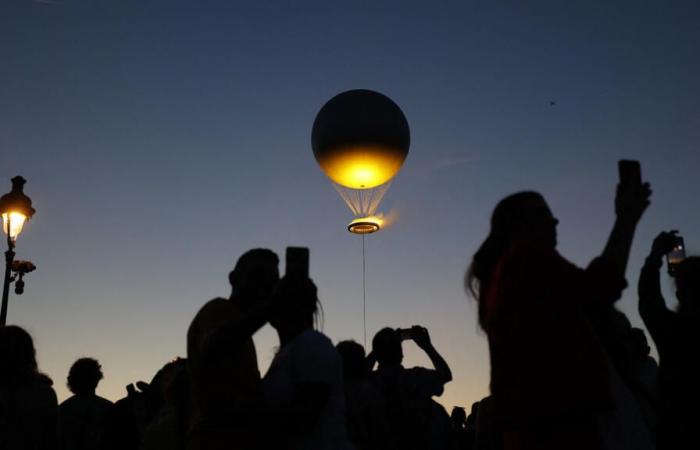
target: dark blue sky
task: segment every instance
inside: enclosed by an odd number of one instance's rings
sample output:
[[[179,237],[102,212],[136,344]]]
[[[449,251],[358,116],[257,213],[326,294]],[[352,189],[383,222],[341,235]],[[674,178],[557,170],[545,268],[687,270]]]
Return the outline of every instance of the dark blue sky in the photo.
[[[412,128],[410,155],[380,209],[398,218],[393,226],[367,239],[368,330],[371,335],[383,326],[427,325],[456,375],[443,397],[445,406],[471,403],[487,393],[488,359],[485,338],[476,325],[476,308],[463,292],[462,277],[470,257],[487,232],[489,215],[498,199],[521,188],[541,190],[559,219],[560,252],[582,266],[601,250],[613,220],[613,198],[619,158],[639,158],[654,189],[653,203],[639,228],[627,277],[633,287],[650,239],[662,228],[679,228],[691,250],[700,251],[700,180],[700,7],[697,2],[489,2],[234,2],[228,1],[68,0],[58,3],[6,0],[0,6],[0,180],[9,191],[11,176],[22,174],[38,211],[18,241],[18,257],[34,260],[39,269],[28,277],[25,295],[11,298],[9,319],[34,333],[42,368],[52,375],[63,398],[66,371],[75,357],[88,354],[102,360],[106,376],[100,390],[107,398],[118,398],[126,382],[148,378],[171,357],[185,354],[185,328],[200,305],[211,297],[228,294],[226,275],[240,253],[254,246],[270,247],[282,256],[287,244],[311,247],[311,273],[319,286],[326,317],[324,331],[333,339],[362,338],[361,241],[344,230],[351,215],[313,159],[309,134],[315,114],[327,99],[348,88],[369,88],[388,94],[402,107]],[[261,368],[266,369],[277,341],[272,331],[265,328],[256,339]],[[638,325],[634,290],[629,288],[620,305]],[[428,363],[417,350],[408,348],[407,365]]]

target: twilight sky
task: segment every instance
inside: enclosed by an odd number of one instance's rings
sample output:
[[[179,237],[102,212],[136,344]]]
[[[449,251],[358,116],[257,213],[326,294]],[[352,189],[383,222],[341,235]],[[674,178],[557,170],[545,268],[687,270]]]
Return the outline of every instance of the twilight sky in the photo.
[[[334,340],[362,339],[361,239],[344,230],[351,215],[312,157],[309,134],[317,110],[333,95],[351,88],[375,89],[393,98],[408,117],[413,138],[409,156],[379,210],[397,217],[392,227],[367,238],[368,337],[384,326],[425,325],[455,373],[441,400],[447,408],[480,400],[488,391],[488,353],[484,334],[478,329],[474,302],[464,294],[462,279],[471,256],[487,233],[490,213],[500,197],[524,188],[542,191],[559,220],[559,250],[581,266],[601,251],[613,220],[613,198],[619,158],[639,159],[654,190],[652,204],[639,227],[627,275],[630,285],[619,305],[638,326],[635,288],[638,271],[652,238],[660,229],[679,228],[691,252],[700,252],[700,83],[700,5],[697,1],[562,2],[290,1],[266,2],[154,0],[3,0],[0,4],[0,194],[9,191],[11,176],[23,174],[37,213],[18,240],[17,258],[32,260],[39,269],[27,277],[25,295],[11,295],[8,322],[26,327],[36,339],[40,368],[53,377],[60,400],[69,396],[64,382],[70,364],[80,355],[99,358],[106,376],[97,393],[114,400],[124,395],[127,382],[147,380],[173,356],[185,356],[185,330],[198,308],[208,299],[229,294],[227,274],[240,254],[251,247],[270,247],[283,258],[286,245],[303,245],[311,248],[311,268],[325,311],[324,332]],[[261,369],[264,373],[278,345],[275,333],[267,327],[255,336]],[[428,364],[427,358],[409,342],[405,365]],[[670,280],[663,280],[669,301],[673,295]]]

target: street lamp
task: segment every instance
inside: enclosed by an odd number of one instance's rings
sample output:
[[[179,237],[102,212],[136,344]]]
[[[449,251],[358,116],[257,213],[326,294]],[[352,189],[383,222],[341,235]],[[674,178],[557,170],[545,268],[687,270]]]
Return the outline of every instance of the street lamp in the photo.
[[[23,187],[26,181],[23,177],[17,176],[12,179],[12,190],[0,198],[0,214],[2,218],[4,232],[7,236],[7,244],[8,248],[5,254],[6,261],[0,317],[0,327],[6,324],[9,289],[10,282],[17,280],[16,293],[21,294],[24,288],[23,275],[35,269],[34,265],[27,261],[14,261],[15,254],[14,250],[16,239],[23,229],[24,223],[32,217],[35,212],[30,198],[24,194]]]

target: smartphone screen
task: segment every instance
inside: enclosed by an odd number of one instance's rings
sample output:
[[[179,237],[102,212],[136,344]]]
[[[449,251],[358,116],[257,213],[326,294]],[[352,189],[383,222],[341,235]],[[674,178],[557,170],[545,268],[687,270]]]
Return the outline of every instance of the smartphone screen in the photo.
[[[668,273],[673,276],[675,274],[677,266],[684,260],[686,256],[684,242],[682,237],[678,237],[675,245],[673,250],[666,255]]]
[[[286,252],[286,276],[292,278],[308,278],[309,274],[309,249],[305,247],[287,247]]]
[[[626,185],[641,185],[642,181],[641,176],[641,166],[639,161],[633,160],[618,160],[619,177],[620,183]]]
[[[410,340],[412,337],[411,329],[407,329],[399,329],[397,330],[399,337],[400,341]]]

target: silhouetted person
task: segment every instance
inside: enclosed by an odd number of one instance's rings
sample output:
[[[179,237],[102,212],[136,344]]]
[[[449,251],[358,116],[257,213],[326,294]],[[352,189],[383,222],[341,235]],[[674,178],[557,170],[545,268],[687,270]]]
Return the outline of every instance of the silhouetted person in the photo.
[[[638,336],[634,332],[630,322],[626,316],[612,305],[601,304],[591,309],[588,316],[599,341],[607,354],[609,362],[609,381],[612,397],[612,409],[599,416],[599,429],[605,448],[610,450],[634,448],[636,450],[650,450],[654,449],[655,416],[651,396],[654,392],[648,390],[649,386],[642,386],[639,359]]]
[[[74,395],[59,405],[60,436],[62,448],[68,450],[92,450],[101,448],[105,424],[113,402],[96,395],[95,391],[99,382],[103,377],[100,365],[97,360],[90,358],[80,358],[71,366],[67,380],[68,387]]]
[[[286,436],[284,448],[304,450],[343,450],[352,448],[348,439],[345,412],[345,394],[343,384],[342,364],[338,353],[330,340],[320,332],[314,329],[314,317],[318,308],[317,288],[309,278],[284,276],[275,290],[275,309],[269,323],[277,330],[280,341],[280,347],[265,376],[263,384],[267,400],[278,413],[276,424]]]
[[[472,450],[475,438],[475,418],[470,415],[471,421],[470,425],[467,422],[467,415],[464,408],[455,406],[452,410],[450,417],[456,437],[456,448],[460,450]]]
[[[651,350],[644,331],[638,328],[632,328],[627,338],[628,351],[626,355],[628,359],[626,363],[629,372],[626,377],[647,425],[652,441],[656,443],[658,395],[657,383],[658,379],[658,364],[650,354]]]
[[[253,249],[242,255],[229,275],[232,292],[230,299],[218,298],[210,301],[201,308],[190,325],[187,337],[189,381],[193,396],[192,415],[187,447],[191,449],[216,449],[221,448],[256,449],[261,447],[261,440],[267,436],[260,436],[254,425],[259,422],[264,403],[255,347],[251,336],[267,321],[269,314],[266,308],[273,290],[279,279],[278,256],[268,249]]]
[[[556,252],[556,219],[542,196],[534,192],[519,192],[501,200],[492,214],[490,233],[474,256],[467,278],[467,285],[479,302],[479,321],[488,336],[491,364],[491,387],[495,416],[504,433],[505,449],[600,449],[602,444],[597,422],[601,413],[614,407],[607,357],[588,320],[589,313],[600,305],[611,305],[619,298],[626,284],[624,275],[635,228],[649,202],[649,185],[619,184],[615,203],[617,219],[602,254],[585,269],[577,268]]]
[[[467,416],[466,412],[464,407],[454,406],[450,415],[451,420],[456,431],[457,430],[461,430],[466,428]]]
[[[164,366],[156,375],[146,390],[146,408],[152,416],[143,434],[141,450],[152,450],[163,449],[176,450],[185,448],[190,396],[189,383],[186,360],[181,358],[177,358]]]
[[[662,257],[673,249],[676,238],[674,232],[663,232],[655,239],[650,253],[641,271],[638,288],[639,294],[639,312],[656,345],[659,355],[658,395],[659,403],[658,438],[658,448],[666,450],[697,448],[700,444],[697,428],[700,420],[700,257],[688,257],[677,267],[675,275],[676,295],[678,302],[677,312],[668,308],[661,293],[659,270],[662,264]]]
[[[137,450],[140,446],[143,432],[147,423],[146,416],[146,395],[145,391],[148,387],[148,383],[138,382],[135,387],[133,383],[126,386],[127,396],[116,401],[110,410],[106,422],[103,440],[103,448],[106,450]]]
[[[127,396],[115,402],[109,413],[105,429],[103,448],[107,450],[122,450],[141,449],[144,437],[150,431],[147,448],[153,448],[154,442],[163,443],[159,438],[163,432],[163,428],[168,427],[167,446],[162,446],[172,449],[184,446],[184,437],[186,428],[189,424],[184,423],[187,413],[187,400],[191,392],[186,389],[186,380],[179,381],[180,385],[184,383],[185,387],[173,388],[176,378],[181,376],[186,370],[186,361],[180,358],[176,358],[158,370],[149,383],[141,381],[126,386]],[[170,411],[164,411],[165,406],[175,406],[182,407],[177,409],[177,415],[169,416],[173,421],[166,423],[159,423]]]
[[[57,445],[57,401],[51,379],[38,371],[33,340],[25,330],[17,326],[0,326],[0,450],[38,450],[55,449]]]
[[[431,397],[442,395],[446,383],[452,380],[452,375],[448,365],[432,344],[427,329],[419,326],[414,326],[408,330],[398,331],[391,328],[384,328],[375,335],[372,341],[372,351],[368,357],[370,367],[374,365],[375,360],[378,364],[377,370],[372,373],[372,380],[386,398],[388,418],[398,449],[430,449],[443,448],[445,441],[444,436],[438,436],[439,430],[450,429],[449,416],[435,404]],[[402,339],[412,339],[427,355],[434,366],[434,370],[420,367],[404,368],[402,364],[403,358]],[[451,443],[452,436],[446,438]]]
[[[349,439],[358,450],[390,450],[395,448],[386,414],[386,405],[382,394],[369,380],[369,374],[363,346],[354,341],[342,341],[335,346],[341,356],[343,369],[343,380],[345,388],[346,411]]]
[[[430,448],[437,450],[454,450],[457,444],[455,431],[449,414],[445,408],[439,403],[433,399],[430,400],[431,412],[431,417],[429,433],[430,437]]]
[[[492,396],[488,396],[478,402],[474,403],[468,420],[468,426],[474,425],[474,450],[500,450],[504,448],[502,429],[497,422],[494,410],[494,402]]]

